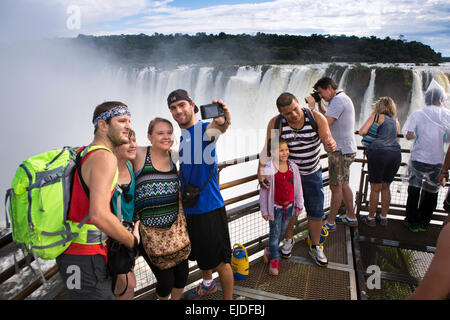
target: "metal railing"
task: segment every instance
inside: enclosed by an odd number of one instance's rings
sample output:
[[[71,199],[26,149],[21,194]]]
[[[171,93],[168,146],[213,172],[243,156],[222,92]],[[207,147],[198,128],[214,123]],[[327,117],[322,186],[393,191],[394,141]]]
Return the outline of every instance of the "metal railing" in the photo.
[[[264,249],[267,245],[269,230],[269,224],[261,216],[259,206],[259,200],[255,197],[259,196],[258,182],[256,173],[248,176],[220,184],[221,191],[241,186],[253,182],[253,187],[248,187],[249,192],[235,196],[224,200],[227,210],[227,215],[229,226],[231,245],[238,243],[245,246],[250,257]],[[137,265],[135,272],[138,283],[136,293],[136,297],[143,298],[149,294],[153,294],[153,290],[156,286],[156,280],[147,265],[143,258],[138,258]],[[255,161],[255,166],[253,172],[257,172],[257,162],[260,156],[256,154],[219,163],[219,176],[224,169],[233,168],[241,164]],[[201,273],[195,262],[190,262],[188,284],[201,279]],[[294,227],[294,234],[297,234],[307,229],[307,222],[306,215],[304,212],[297,221]],[[324,175],[324,181],[323,179],[325,198],[325,213],[329,210],[330,195],[328,175]],[[324,166],[321,171],[324,173],[328,172],[328,166]],[[320,158],[322,160],[327,159],[327,155],[323,154]],[[228,209],[232,205],[236,205],[234,208]]]
[[[260,217],[258,197],[259,193],[256,173],[250,175],[231,181],[220,183],[220,189],[227,192],[235,188],[245,186],[245,193],[240,192],[225,200],[229,225],[231,244],[239,243],[245,246],[250,256],[261,252],[266,245],[268,240],[269,224]],[[135,272],[137,281],[136,298],[144,298],[153,292],[156,285],[156,279],[144,259],[140,257],[136,260]],[[354,161],[362,164],[359,187],[355,199],[355,206],[357,214],[363,211],[368,211],[370,187],[367,177],[368,173],[365,167],[366,160],[364,156]],[[404,215],[406,198],[399,198],[406,192],[396,192],[399,187],[406,185],[399,174],[397,175],[391,189],[393,195],[390,214]],[[235,168],[241,164],[256,161],[252,174],[256,172],[258,155],[253,155],[219,163],[219,177],[223,170],[230,168]],[[11,299],[25,299],[41,285],[40,278],[34,280]],[[201,273],[195,262],[189,262],[190,274],[187,282],[191,283],[201,279]],[[329,212],[329,205],[331,197],[328,175],[324,174],[325,212]],[[297,234],[307,229],[307,220],[304,212],[297,221],[293,234]],[[0,274],[0,285],[5,282],[15,274],[15,269],[13,265]],[[358,234],[357,228],[353,228],[353,242],[355,255],[359,255]],[[59,276],[56,265],[47,270],[44,275],[46,279]],[[441,205],[432,218],[436,220],[443,220],[446,214]],[[12,240],[10,234],[0,238],[0,249],[8,245]],[[327,154],[321,154],[322,173],[327,173],[329,169],[326,162]],[[364,274],[360,274],[359,281],[361,291],[364,286]],[[27,265],[25,257],[18,263],[18,267],[22,268]],[[441,190],[439,198],[441,204],[446,190]],[[356,259],[355,268],[362,272],[358,259]],[[53,297],[57,293],[53,292],[46,295],[46,297]],[[55,290],[60,290],[64,286],[58,285]],[[409,150],[402,150],[402,153],[409,153]],[[364,150],[363,146],[358,148],[359,151]],[[401,193],[399,196],[397,200],[397,193]],[[403,168],[407,163],[402,163]]]
[[[362,262],[364,255],[371,256],[377,255],[383,260],[393,262],[398,268],[396,272],[381,271],[381,280],[386,282],[397,283],[397,287],[401,283],[407,285],[412,292],[418,284],[420,280],[416,275],[411,274],[410,269],[417,269],[416,266],[410,267],[405,260],[405,255],[413,254],[421,258],[414,260],[422,267],[423,263],[428,263],[432,259],[425,255],[432,255],[435,251],[435,247],[414,241],[414,238],[418,236],[407,232],[405,227],[396,226],[396,240],[392,240],[392,235],[382,235],[383,232],[367,235],[358,228],[352,228],[352,238],[354,254],[355,269],[358,281],[358,293],[359,299],[365,300],[369,298],[366,280],[371,274],[368,274]],[[407,174],[401,174],[397,173],[393,181],[390,186],[391,198],[388,215],[391,220],[403,220],[406,215],[406,209],[408,182]],[[356,214],[359,216],[361,212],[369,212],[369,205],[370,189],[369,174],[367,166],[367,160],[364,155],[355,161],[362,164],[361,167],[359,188],[356,194]],[[439,222],[444,220],[448,214],[443,208],[443,203],[445,199],[449,183],[447,183],[445,188],[439,188],[438,203],[437,207],[433,213],[431,224],[434,228],[436,238],[441,227]],[[402,170],[407,171],[408,161],[404,161],[406,156],[410,154],[410,150],[406,149],[402,149],[402,161],[399,172]],[[386,256],[386,250],[390,248],[396,253],[396,258]],[[381,203],[379,201],[377,213],[380,212]],[[360,146],[358,149],[363,151],[366,149]],[[428,261],[417,262],[420,260],[430,260]],[[402,134],[398,138],[405,138]],[[360,250],[362,245],[365,250]]]

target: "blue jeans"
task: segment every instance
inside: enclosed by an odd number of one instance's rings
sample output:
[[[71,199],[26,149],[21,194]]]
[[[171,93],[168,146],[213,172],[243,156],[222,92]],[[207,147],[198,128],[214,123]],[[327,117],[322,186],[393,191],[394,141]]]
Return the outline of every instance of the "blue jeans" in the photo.
[[[280,258],[279,251],[278,252],[279,245],[285,232],[290,219],[291,219],[294,206],[292,206],[284,210],[279,208],[274,207],[274,220],[269,220],[269,227],[270,227],[268,244],[269,250],[269,259],[271,260]]]
[[[305,175],[301,174],[301,178],[303,193],[304,203],[307,216],[308,219],[312,220],[321,221],[324,217],[324,192],[322,175],[322,171],[321,169],[316,172],[311,174]]]

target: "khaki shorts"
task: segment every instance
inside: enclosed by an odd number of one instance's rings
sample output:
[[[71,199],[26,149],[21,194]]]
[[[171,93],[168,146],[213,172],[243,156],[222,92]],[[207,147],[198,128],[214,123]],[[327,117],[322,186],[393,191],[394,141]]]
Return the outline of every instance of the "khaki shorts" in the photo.
[[[342,155],[341,151],[336,151],[328,154],[329,172],[329,181],[331,185],[339,185],[345,182],[349,182],[350,169],[350,165],[354,162],[356,153]]]

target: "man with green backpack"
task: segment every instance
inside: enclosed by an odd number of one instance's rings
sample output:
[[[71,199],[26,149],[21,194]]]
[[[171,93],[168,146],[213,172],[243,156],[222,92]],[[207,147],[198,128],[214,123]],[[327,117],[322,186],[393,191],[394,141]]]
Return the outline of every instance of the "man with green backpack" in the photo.
[[[74,178],[71,203],[68,215],[68,219],[75,223],[82,222],[89,216],[85,223],[88,227],[87,237],[83,237],[83,232],[75,239],[64,253],[57,258],[60,273],[67,286],[70,299],[112,299],[111,280],[107,266],[107,248],[104,243],[103,233],[131,248],[137,249],[139,238],[139,233],[136,225],[132,235],[110,211],[110,201],[117,179],[117,159],[111,151],[114,147],[128,142],[130,128],[130,114],[126,105],[120,102],[106,102],[96,107],[94,114],[93,121],[95,128],[93,142],[89,145],[81,163],[81,172],[76,172]],[[80,280],[74,277],[79,270]]]
[[[86,147],[65,147],[61,149],[49,151],[29,158],[21,163],[12,182],[12,187],[8,190],[5,203],[11,218],[12,236],[17,246],[34,255],[36,261],[38,257],[47,260],[56,259],[61,276],[68,290],[69,299],[113,299],[112,284],[107,264],[108,250],[106,243],[107,235],[124,245],[124,251],[129,260],[129,265],[133,265],[139,240],[138,223],[131,234],[110,210],[110,202],[118,177],[117,159],[111,150],[115,147],[128,142],[130,129],[130,113],[126,105],[120,102],[105,102],[95,108],[93,121],[95,127],[93,143]],[[6,205],[9,198],[9,206]]]

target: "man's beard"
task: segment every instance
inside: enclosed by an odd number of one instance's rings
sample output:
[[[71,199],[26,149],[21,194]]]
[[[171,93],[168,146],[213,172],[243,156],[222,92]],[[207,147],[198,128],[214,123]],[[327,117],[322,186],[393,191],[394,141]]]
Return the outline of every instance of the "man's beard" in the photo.
[[[191,122],[193,115],[192,113],[189,117],[189,115],[186,116],[184,121],[182,122],[179,121],[175,119],[175,120],[181,128],[182,126],[186,126]]]
[[[121,132],[119,131],[114,131],[110,132],[110,130],[107,135],[107,136],[112,143],[114,147],[117,147],[124,144],[128,143],[129,141],[122,138],[121,136]]]

